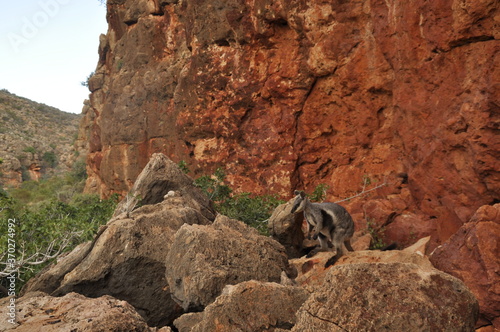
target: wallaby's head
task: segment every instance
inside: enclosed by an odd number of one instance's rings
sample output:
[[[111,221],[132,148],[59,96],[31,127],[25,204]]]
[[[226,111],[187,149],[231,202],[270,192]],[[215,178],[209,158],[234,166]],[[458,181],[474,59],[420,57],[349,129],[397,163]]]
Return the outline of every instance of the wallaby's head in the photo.
[[[297,190],[293,193],[296,195],[295,200],[292,207],[291,213],[298,213],[303,211],[304,210],[308,199],[307,198],[304,191],[297,191]]]

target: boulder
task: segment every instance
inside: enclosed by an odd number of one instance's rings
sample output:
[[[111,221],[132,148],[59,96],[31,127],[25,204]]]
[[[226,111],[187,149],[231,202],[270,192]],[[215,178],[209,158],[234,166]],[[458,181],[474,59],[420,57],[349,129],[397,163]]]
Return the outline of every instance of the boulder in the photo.
[[[435,219],[427,219],[410,212],[406,212],[396,216],[392,222],[385,227],[383,234],[384,243],[389,243],[396,242],[399,247],[403,248],[414,244],[416,240],[423,238],[435,233],[437,229]]]
[[[435,267],[460,279],[468,286],[474,295],[478,298],[480,307],[480,314],[477,327],[491,325],[500,331],[500,262],[499,258],[500,248],[500,203],[493,206],[483,206],[477,210],[469,222],[463,225],[447,242],[435,249],[429,258]]]
[[[418,254],[396,250],[392,251],[372,251],[364,250],[360,251],[350,252],[343,256],[336,262],[334,266],[339,266],[343,265],[367,263],[391,263],[414,264],[426,270],[434,268],[428,258]],[[331,268],[324,268],[326,262],[330,259],[333,253],[327,252],[321,252],[310,258],[303,257],[290,260],[290,264],[297,270],[298,274],[295,279],[295,283],[307,289],[311,292],[323,285],[326,276]]]
[[[31,291],[43,291],[55,296],[62,296],[71,292],[76,292],[89,297],[98,297],[104,295],[110,295],[129,302],[144,318],[150,326],[163,326],[169,324],[182,313],[182,309],[172,300],[169,286],[165,278],[165,257],[170,249],[174,235],[183,224],[211,224],[213,215],[205,198],[199,199],[197,190],[183,173],[178,176],[164,177],[164,181],[142,181],[137,187],[147,204],[136,209],[119,214],[100,229],[93,242],[77,248],[57,264],[51,266],[31,280],[24,289],[24,293]],[[161,178],[161,174],[175,174],[175,169],[170,161],[160,155],[155,155],[142,178]],[[164,188],[175,190],[176,195],[163,197]],[[162,196],[162,202],[158,202],[153,198]],[[159,176],[154,176],[153,172],[160,172]],[[151,185],[142,187],[141,183]]]
[[[424,257],[431,238],[431,236],[428,236],[420,239],[412,245],[402,250],[404,252],[417,254]]]
[[[272,237],[284,246],[289,257],[292,258],[300,257],[302,254],[302,247],[304,239],[304,233],[302,230],[302,226],[304,219],[302,213],[298,214],[292,214],[291,211],[294,199],[293,199],[276,207],[269,219],[268,226],[269,232]]]
[[[447,331],[473,331],[478,314],[478,303],[474,296],[460,280],[447,274],[434,269],[422,268],[415,264],[405,263],[360,263],[332,267],[328,272],[323,284],[310,296],[297,312],[297,322],[292,331]]]
[[[0,299],[0,330],[5,331],[25,332],[40,331],[48,332],[69,331],[87,332],[108,331],[169,332],[171,328],[165,327],[160,329],[149,327],[144,320],[128,302],[106,295],[96,298],[88,298],[76,293],[70,293],[62,297],[53,297],[41,292],[28,294],[16,300],[15,305],[16,318],[14,325],[6,319],[10,298]]]
[[[206,332],[210,331],[227,332],[240,331],[244,332],[265,331],[274,331],[281,328],[288,330],[295,325],[296,319],[295,313],[309,296],[308,292],[300,287],[284,286],[276,283],[260,282],[252,280],[235,285],[229,285],[225,287],[221,295],[212,303],[206,307],[202,314],[196,313],[196,319],[200,320],[189,329],[184,329],[179,323],[175,326],[182,332]],[[193,318],[192,314],[186,314]]]
[[[155,153],[139,175],[132,188],[123,200],[118,205],[114,213],[114,217],[122,213],[130,213],[135,207],[160,203],[164,200],[166,195],[171,196],[181,196],[185,198],[189,206],[199,211],[207,218],[213,220],[216,216],[211,201],[203,193],[200,188],[196,187],[193,182],[193,179],[188,176],[171,160],[163,154],[159,153]]]
[[[166,270],[166,277],[174,299],[187,311],[198,311],[213,302],[227,284],[234,284],[253,279],[263,281],[279,282],[282,271],[290,269],[284,247],[271,238],[259,235],[257,231],[241,222],[219,215],[212,225],[183,225],[175,235],[171,248],[165,260]]]

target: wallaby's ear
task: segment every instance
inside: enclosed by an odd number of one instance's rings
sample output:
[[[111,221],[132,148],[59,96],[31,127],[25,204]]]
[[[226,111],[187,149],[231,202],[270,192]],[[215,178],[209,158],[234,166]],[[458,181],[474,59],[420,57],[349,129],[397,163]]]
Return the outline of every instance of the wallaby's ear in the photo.
[[[305,198],[305,192],[303,191],[295,190],[294,193],[294,195],[298,196],[299,194],[302,199]]]

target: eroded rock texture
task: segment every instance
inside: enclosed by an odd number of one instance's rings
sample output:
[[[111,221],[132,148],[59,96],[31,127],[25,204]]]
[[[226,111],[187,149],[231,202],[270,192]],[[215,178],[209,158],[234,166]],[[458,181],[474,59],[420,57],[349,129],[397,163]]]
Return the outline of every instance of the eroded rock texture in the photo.
[[[240,283],[234,286],[226,286],[222,294],[200,314],[187,314],[186,317],[182,316],[176,322],[176,327],[181,331],[199,332],[212,331],[226,332],[239,331],[275,331],[280,328],[287,331],[297,322],[295,313],[309,296],[308,292],[300,287],[286,286],[274,283],[266,283],[253,280]]]
[[[279,243],[267,237],[259,235],[257,231],[239,221],[219,215],[212,225],[183,225],[175,235],[171,248],[166,257],[166,278],[171,290],[172,296],[185,310],[198,311],[213,302],[227,284],[235,284],[249,280],[255,280],[279,282],[282,272],[290,270],[285,250]]]
[[[473,331],[478,312],[477,300],[461,281],[442,272],[432,269],[424,269],[413,264],[397,263],[360,263],[337,266],[330,269],[321,287],[313,293],[297,312],[297,322],[292,331],[390,331]]]
[[[462,226],[459,231],[446,242],[432,253],[430,259],[437,268],[453,275],[463,281],[477,298],[480,306],[480,314],[477,327],[493,325],[496,330],[500,329],[500,261],[499,257],[500,249],[500,203],[493,206],[483,206],[475,213],[471,221]]]
[[[107,295],[92,299],[76,293],[71,293],[61,297],[55,297],[40,292],[28,294],[16,301],[16,314],[15,325],[3,318],[0,322],[1,331],[31,332],[36,331],[56,332],[61,331],[79,331],[84,332],[107,331],[171,332],[170,328],[166,327],[159,329],[149,327],[143,319],[130,304]],[[0,313],[7,318],[9,298],[5,298],[0,301]]]
[[[498,80],[500,76],[499,5],[496,0],[474,1],[453,0],[404,2],[375,0],[341,1],[239,1],[235,0],[197,1],[122,0],[108,2],[109,33],[101,37],[100,58],[95,75],[88,82],[92,92],[82,127],[89,143],[87,190],[105,195],[127,192],[153,152],[163,152],[175,161],[185,160],[195,172],[209,172],[220,166],[226,167],[229,181],[241,191],[276,193],[287,196],[295,188],[311,190],[320,182],[330,185],[329,198],[346,198],[360,189],[364,176],[381,182],[385,175],[392,181],[398,173],[404,180],[404,186],[395,188],[389,193],[402,198],[389,200],[393,211],[417,213],[417,220],[426,224],[420,236],[434,234],[438,244],[447,239],[482,205],[491,203],[499,194],[498,153]],[[356,206],[353,212],[363,212],[362,207]]]

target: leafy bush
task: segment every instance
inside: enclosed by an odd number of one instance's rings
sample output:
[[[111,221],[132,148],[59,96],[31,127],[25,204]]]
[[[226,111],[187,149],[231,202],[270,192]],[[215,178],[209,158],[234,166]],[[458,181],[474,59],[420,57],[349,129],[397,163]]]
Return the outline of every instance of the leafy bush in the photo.
[[[28,280],[56,258],[60,253],[72,250],[80,243],[91,240],[97,231],[99,226],[105,224],[112,214],[117,202],[117,197],[107,200],[100,200],[98,196],[79,194],[73,196],[71,201],[67,203],[56,200],[45,201],[38,206],[28,207],[20,203],[10,196],[3,194],[0,198],[0,204],[3,208],[0,213],[0,219],[6,222],[1,226],[5,228],[8,220],[15,220],[14,232],[10,239],[15,241],[16,250],[15,255],[18,265],[18,274],[16,286],[19,290],[24,284]],[[3,229],[0,233],[0,248],[2,248],[0,275],[2,270],[6,272],[5,268],[7,259],[6,253],[9,240],[7,229]],[[6,286],[7,278],[1,278],[0,283]]]
[[[87,87],[89,87],[89,81],[95,73],[93,70],[87,77],[85,81],[82,81],[80,82],[82,86]]]
[[[107,200],[101,200],[98,196],[82,194],[86,176],[84,163],[78,163],[72,172],[38,181],[24,181],[20,188],[0,192],[0,237],[0,285],[7,285],[7,279],[5,278],[8,244],[14,240],[16,245],[16,259],[19,264],[16,268],[18,274],[16,286],[19,290],[29,278],[33,276],[62,253],[71,250],[80,243],[91,240],[97,231],[99,226],[105,224],[112,215],[118,200],[117,195]],[[13,232],[8,232],[7,225],[9,220],[15,220]]]
[[[323,202],[326,198],[326,193],[329,188],[329,186],[325,184],[320,184],[318,185],[317,185],[310,196],[310,200],[314,202]]]
[[[73,165],[72,170],[70,174],[74,179],[78,181],[82,181],[86,179],[87,178],[86,165],[85,160],[79,159]]]
[[[25,152],[29,153],[34,154],[36,153],[36,149],[32,146],[28,146],[30,147],[25,147],[27,148],[23,149],[23,152]]]
[[[45,163],[47,167],[54,168],[57,166],[57,158],[56,154],[52,151],[48,151],[43,154],[42,159]]]
[[[195,180],[195,184],[202,189],[209,198],[214,201],[215,207],[218,212],[231,218],[239,220],[244,222],[250,226],[256,228],[262,235],[268,235],[267,221],[275,208],[285,202],[272,195],[255,196],[249,193],[232,194],[232,189],[224,183],[226,175],[223,169],[219,168],[215,172],[213,176],[203,176]]]
[[[269,235],[267,225],[267,221],[276,207],[285,202],[272,195],[254,196],[249,193],[240,193],[242,194],[233,195],[217,205],[217,210],[222,214],[234,219],[236,219],[244,222],[250,226],[255,228],[263,235]]]
[[[376,250],[384,248],[386,244],[383,239],[385,231],[385,227],[383,227],[379,228],[374,221],[368,218],[367,220],[366,218],[367,224],[367,229],[369,234],[371,234],[372,238],[372,242],[369,249],[372,250]]]

